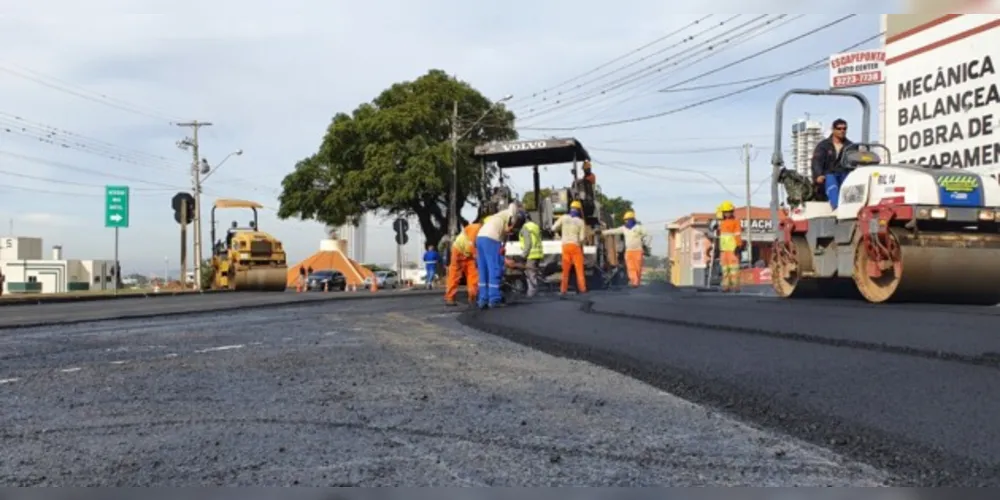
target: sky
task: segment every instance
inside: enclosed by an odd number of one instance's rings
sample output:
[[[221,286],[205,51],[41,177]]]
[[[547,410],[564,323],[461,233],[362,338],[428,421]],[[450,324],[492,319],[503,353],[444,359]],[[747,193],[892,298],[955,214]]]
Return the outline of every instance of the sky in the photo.
[[[173,221],[170,197],[189,188],[191,154],[175,144],[192,132],[176,124],[193,120],[212,122],[200,132],[202,156],[220,168],[204,183],[205,207],[218,197],[253,199],[268,207],[260,215],[260,227],[283,240],[293,263],[314,253],[327,232],[319,223],[275,218],[280,182],[299,160],[315,152],[332,116],[370,100],[392,83],[415,79],[435,67],[466,81],[494,100],[508,94],[522,138],[577,137],[591,153],[599,183],[606,194],[633,199],[638,217],[654,235],[654,253],[665,254],[665,223],[685,214],[710,210],[725,198],[743,205],[745,181],[739,146],[752,143],[751,180],[753,205],[767,204],[776,99],[789,87],[827,88],[826,67],[702,105],[679,109],[750,85],[732,82],[787,72],[811,64],[879,32],[879,12],[894,11],[897,1],[831,3],[828,14],[742,14],[736,1],[712,1],[701,9],[733,14],[681,13],[653,0],[504,2],[504,9],[455,0],[343,2],[339,1],[287,0],[277,12],[264,0],[164,1],[18,2],[0,0],[0,96],[0,197],[0,234],[43,237],[45,248],[62,244],[66,258],[113,258],[114,230],[104,228],[104,185],[128,185],[132,192],[129,228],[121,230],[119,253],[125,272],[155,273],[178,267],[180,227]],[[794,98],[786,105],[784,143],[792,120],[808,115],[827,126],[839,116],[856,125],[861,115],[855,104],[827,98]],[[390,221],[372,216],[368,223],[366,261],[388,263],[396,255]],[[567,185],[570,168],[555,165],[542,171],[542,185]],[[761,11],[787,11],[799,4],[776,0],[752,4]],[[518,192],[531,187],[530,170],[512,173],[510,184]],[[406,255],[417,259],[421,238],[411,236]],[[808,36],[743,61],[737,61],[803,34]],[[820,26],[859,11],[870,11],[817,31]],[[876,88],[863,88],[875,108],[879,102]],[[222,215],[222,224],[248,216],[237,212]],[[208,213],[205,209],[204,238],[208,242]],[[698,19],[697,25],[667,37]],[[877,39],[859,48],[878,47]]]

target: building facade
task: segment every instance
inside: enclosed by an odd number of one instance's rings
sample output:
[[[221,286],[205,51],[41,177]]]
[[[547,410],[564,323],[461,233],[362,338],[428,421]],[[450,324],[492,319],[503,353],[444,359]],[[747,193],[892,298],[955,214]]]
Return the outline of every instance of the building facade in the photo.
[[[346,253],[349,258],[357,262],[365,262],[367,227],[366,218],[368,217],[363,216],[357,225],[347,224],[337,229],[337,238],[341,239],[346,241]]]
[[[811,178],[811,158],[813,151],[818,143],[823,139],[823,127],[820,122],[806,119],[800,119],[792,125],[791,134],[792,157],[795,170],[806,177]]]
[[[64,259],[62,246],[54,246],[49,259],[44,257],[42,239],[33,237],[0,237],[0,272],[3,276],[3,293],[54,293],[106,289],[114,289],[114,260],[92,260]]]

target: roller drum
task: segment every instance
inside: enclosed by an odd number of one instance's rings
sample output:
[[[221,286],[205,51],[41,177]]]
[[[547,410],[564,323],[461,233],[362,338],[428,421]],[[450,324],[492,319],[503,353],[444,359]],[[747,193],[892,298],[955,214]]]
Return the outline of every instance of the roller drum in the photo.
[[[236,272],[234,283],[235,290],[240,291],[269,291],[282,292],[286,290],[287,286],[287,268],[269,268],[257,268],[243,269]]]
[[[928,302],[933,303],[994,305],[1000,302],[1000,235],[992,234],[952,232],[944,233],[925,233],[914,235],[903,229],[895,228],[890,231],[892,240],[899,246],[899,263],[879,278],[870,278],[865,270],[867,254],[860,245],[856,257],[855,279],[859,290],[870,302]]]

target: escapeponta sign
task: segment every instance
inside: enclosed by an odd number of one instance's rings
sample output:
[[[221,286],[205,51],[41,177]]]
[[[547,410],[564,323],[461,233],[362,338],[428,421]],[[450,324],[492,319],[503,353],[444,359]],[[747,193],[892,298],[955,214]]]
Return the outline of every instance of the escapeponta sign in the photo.
[[[901,39],[887,39],[887,76],[885,92],[885,128],[887,145],[893,150],[893,161],[964,168],[1000,164],[1000,136],[996,133],[1000,125],[1000,93],[998,73],[1000,36],[1000,15],[954,15]]]
[[[880,84],[884,82],[886,53],[880,50],[865,50],[831,55],[829,59],[829,85],[831,89],[838,89],[863,86]]]

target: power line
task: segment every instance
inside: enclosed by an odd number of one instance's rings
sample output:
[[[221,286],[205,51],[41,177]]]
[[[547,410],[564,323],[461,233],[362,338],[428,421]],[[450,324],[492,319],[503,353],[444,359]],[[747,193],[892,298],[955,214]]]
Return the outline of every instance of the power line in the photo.
[[[697,66],[708,59],[719,56],[729,50],[736,48],[761,36],[777,30],[805,16],[804,14],[790,17],[786,13],[769,20],[762,25],[752,27],[744,32],[734,34],[716,44],[673,63],[667,67],[673,67],[669,74],[664,76],[669,80],[672,75],[681,74],[686,70]],[[645,93],[655,96],[655,87],[663,82],[649,81],[637,86],[629,92],[623,93],[622,98],[612,102],[607,102],[591,116],[587,117],[584,121],[588,122],[602,118],[604,114],[617,106],[635,101],[637,97]],[[608,94],[608,99],[601,98],[596,101],[577,109],[579,111],[592,108],[604,101],[609,100],[612,96]],[[687,61],[681,66],[677,66],[683,61]],[[704,54],[696,58],[700,53]]]
[[[746,61],[757,57],[802,39],[816,34],[821,31],[846,21],[856,16],[856,14],[850,14],[825,24],[808,32],[799,35],[749,55],[738,60],[705,72],[687,79],[665,88],[667,90],[678,86],[727,69]]]
[[[739,146],[724,146],[722,147],[712,147],[681,150],[629,150],[609,148],[593,147],[587,148],[594,151],[599,151],[615,153],[634,154],[666,155],[685,154],[689,154],[710,153],[726,151],[735,151],[742,148]]]
[[[816,64],[816,61],[791,71],[786,72],[768,80],[730,92],[698,101],[694,103],[658,113],[625,119],[572,127],[517,127],[521,130],[546,131],[571,131],[600,128],[648,120],[670,115],[744,93],[776,82],[795,75]],[[865,39],[840,51],[845,52],[883,36],[879,34]],[[827,57],[819,60],[826,61]]]
[[[548,104],[544,108],[537,110],[529,110],[529,114],[522,119],[530,119],[555,110],[605,94],[609,91],[617,89],[648,77],[661,70],[663,66],[681,56],[699,47],[705,46],[718,39],[726,36],[726,32],[663,58],[655,62],[595,88],[567,96],[567,100],[561,100]],[[658,51],[610,73],[604,76],[609,76],[636,64],[648,58],[674,48],[679,45],[691,41],[696,37],[723,26],[741,16],[736,15],[664,49]],[[733,28],[737,30],[768,16],[765,13]],[[572,90],[579,90],[586,84],[578,86]],[[601,77],[590,82],[601,80]]]
[[[730,86],[748,83],[758,82],[764,80],[787,74],[787,72],[785,72],[738,80],[723,82],[712,84],[708,84],[679,88],[672,88],[660,90],[657,92],[668,93],[672,93],[696,91]],[[801,74],[812,72],[825,68],[826,64],[811,65],[808,69],[803,70]]]
[[[712,16],[714,14],[709,14],[665,35],[634,49],[627,52],[585,72],[542,90],[534,93],[520,101],[524,102],[532,100],[544,95],[558,88],[574,82],[592,74],[593,72],[598,71],[625,59],[678,34],[698,24]],[[511,104],[518,102],[520,100],[516,99]]]
[[[71,83],[43,73],[7,62],[7,65],[14,68],[0,66],[0,70],[11,75],[37,83],[43,86],[97,103],[131,113],[155,119],[170,122],[176,121],[176,117],[172,117],[147,107],[138,105],[78,86]]]
[[[655,68],[651,68],[647,73],[606,90],[613,90],[624,87],[633,87],[630,92],[626,92],[623,99],[608,103],[599,110],[595,116],[589,117],[586,121],[592,120],[616,105],[628,102],[642,91],[652,92],[657,83],[656,81],[649,81],[665,70],[670,70],[671,74],[676,74],[693,67],[710,58],[718,56],[727,50],[738,46],[766,33],[773,31],[804,15],[800,15],[780,22],[788,14],[780,14],[759,24],[750,26],[754,22],[767,16],[765,15],[733,28],[725,33],[704,41],[700,50],[696,50],[699,46],[690,47],[670,57],[673,62],[663,61]],[[566,111],[575,112],[592,108],[614,97],[611,93],[604,91],[599,94],[593,94],[582,97],[578,100],[565,103],[560,108],[570,108],[565,111],[557,112],[556,116],[564,115]],[[556,111],[557,106],[524,118],[528,119],[540,116]],[[595,97],[595,100],[582,106],[577,106]],[[677,57],[686,53],[684,57]]]

